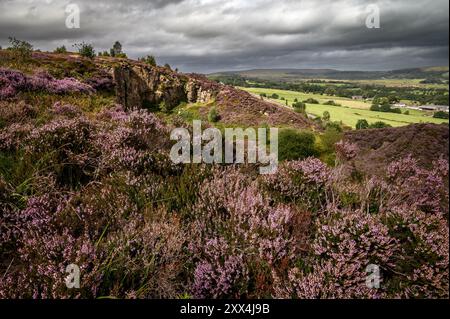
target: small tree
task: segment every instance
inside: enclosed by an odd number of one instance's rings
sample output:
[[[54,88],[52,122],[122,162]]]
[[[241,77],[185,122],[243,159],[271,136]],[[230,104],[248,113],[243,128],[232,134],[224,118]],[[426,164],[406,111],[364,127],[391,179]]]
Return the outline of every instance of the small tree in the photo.
[[[279,99],[279,95],[275,93],[274,92],[271,96],[272,99]]]
[[[117,55],[122,55],[122,46],[120,42],[118,41],[116,41],[113,46],[110,50],[110,56],[115,57],[119,56]]]
[[[325,120],[326,122],[330,121],[331,117],[329,112],[328,111],[324,111],[322,118],[324,122]]]
[[[67,50],[65,46],[64,45],[60,47],[57,47],[54,51],[54,53],[63,54],[67,53]]]
[[[29,43],[25,41],[21,40],[19,40],[13,37],[9,37],[9,41],[11,45],[8,49],[12,52],[14,56],[23,61],[31,58],[33,49],[33,46]]]
[[[357,122],[356,127],[357,130],[368,129],[369,127],[369,122],[368,124],[367,120],[363,119],[359,119]]]
[[[89,58],[91,59],[95,57],[95,51],[92,45],[84,42],[81,43],[73,45],[75,46],[73,47],[77,48],[79,54],[83,57]]]
[[[157,65],[155,57],[151,55],[146,55],[148,56],[139,59],[139,61],[147,64],[152,66],[156,66]]]

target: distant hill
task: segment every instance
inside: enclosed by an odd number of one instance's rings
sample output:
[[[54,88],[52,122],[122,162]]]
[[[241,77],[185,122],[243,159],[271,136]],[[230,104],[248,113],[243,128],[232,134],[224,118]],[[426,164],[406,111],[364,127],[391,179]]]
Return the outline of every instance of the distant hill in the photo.
[[[225,76],[240,76],[249,79],[255,79],[273,81],[287,81],[287,82],[312,79],[349,80],[368,80],[391,79],[429,79],[448,80],[449,76],[449,66],[440,66],[436,67],[415,68],[387,71],[343,71],[331,69],[258,69],[238,71],[229,71],[210,74],[208,76],[212,78],[216,78]]]

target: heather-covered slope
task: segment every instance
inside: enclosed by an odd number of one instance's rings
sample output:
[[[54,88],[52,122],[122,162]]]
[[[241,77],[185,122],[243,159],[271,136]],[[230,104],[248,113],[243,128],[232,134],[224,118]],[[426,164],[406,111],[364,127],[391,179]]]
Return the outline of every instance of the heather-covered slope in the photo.
[[[28,63],[0,59],[0,219],[0,298],[346,298],[449,298],[448,160],[437,158],[444,146],[418,147],[437,141],[448,145],[448,128],[427,126],[405,130],[375,130],[347,133],[347,141],[336,144],[338,159],[349,161],[365,157],[364,147],[371,147],[383,152],[377,163],[384,173],[369,179],[342,179],[342,167],[330,167],[316,158],[283,162],[274,175],[260,175],[254,165],[174,165],[168,155],[172,143],[168,138],[173,125],[165,121],[173,106],[183,109],[182,99],[205,110],[214,104],[224,123],[247,125],[267,123],[306,128],[311,127],[308,120],[245,93],[207,80],[200,76],[178,74],[166,68],[148,67],[135,61],[103,58],[88,60],[76,56],[36,53]],[[66,267],[72,263],[80,267],[82,287],[70,290],[66,285]],[[367,270],[370,265],[378,266],[382,277],[380,288],[366,286]],[[423,160],[431,156],[425,167],[408,153]]]
[[[13,94],[12,89],[20,91],[42,91],[42,88],[37,88],[33,83],[38,82],[43,85],[42,81],[32,80],[37,77],[46,77],[57,85],[74,82],[73,90],[94,90],[114,92],[116,102],[129,109],[146,108],[155,111],[169,112],[182,103],[200,103],[205,106],[199,112],[205,120],[211,106],[216,106],[223,124],[229,125],[254,126],[270,125],[283,126],[288,126],[300,129],[310,129],[314,127],[314,123],[302,115],[287,109],[277,107],[270,103],[261,100],[247,93],[230,86],[222,85],[196,74],[180,74],[166,67],[152,66],[136,61],[106,57],[98,57],[93,60],[82,58],[76,55],[64,54],[41,53],[35,52],[31,61],[25,65],[18,64],[13,61],[9,62],[5,59],[0,64],[9,67],[18,67],[19,77],[30,78],[25,86],[25,82],[14,88],[7,84],[2,85],[2,94],[4,98],[8,97],[8,89]],[[0,57],[6,54],[0,50]]]
[[[370,175],[383,175],[386,167],[388,163],[404,158],[410,155],[417,160],[420,166],[429,168],[435,160],[441,158],[447,160],[449,159],[449,129],[448,125],[423,124],[416,124],[398,128],[389,128],[373,130],[364,130],[350,131],[345,134],[344,140],[357,145],[358,148],[357,155],[348,163],[359,171],[367,173]]]

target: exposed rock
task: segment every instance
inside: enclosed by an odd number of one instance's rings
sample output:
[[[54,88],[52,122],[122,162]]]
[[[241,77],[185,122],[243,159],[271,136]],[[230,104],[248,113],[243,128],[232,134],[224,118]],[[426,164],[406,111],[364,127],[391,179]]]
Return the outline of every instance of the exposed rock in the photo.
[[[187,99],[185,88],[186,79],[162,68],[148,66],[141,64],[137,64],[133,65],[128,63],[124,63],[114,68],[113,74],[116,85],[116,94],[118,103],[122,104],[127,108],[158,107],[163,104],[167,109],[171,109]]]
[[[179,74],[165,68],[149,66],[141,63],[123,63],[113,68],[113,73],[116,86],[116,90],[117,102],[128,108],[153,107],[163,107],[169,110],[183,102],[196,103],[207,103],[215,98],[220,90],[220,85],[205,78],[199,75],[190,74],[190,75]]]

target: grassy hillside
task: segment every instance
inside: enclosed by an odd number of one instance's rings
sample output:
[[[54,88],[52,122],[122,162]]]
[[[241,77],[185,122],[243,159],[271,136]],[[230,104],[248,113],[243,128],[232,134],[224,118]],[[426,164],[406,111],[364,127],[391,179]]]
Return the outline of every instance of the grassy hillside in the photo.
[[[278,94],[280,98],[284,98],[288,100],[288,104],[291,105],[296,97],[300,102],[312,97],[320,102],[320,104],[307,104],[307,113],[317,116],[322,116],[326,110],[330,113],[332,121],[341,121],[345,124],[354,128],[359,119],[366,119],[370,124],[378,121],[382,121],[395,127],[403,126],[415,123],[433,123],[438,124],[450,122],[447,120],[432,118],[432,113],[413,110],[409,110],[410,115],[399,114],[369,111],[370,103],[332,96],[309,94],[283,90],[254,88],[240,88],[257,95],[265,93],[269,96],[273,94]],[[343,106],[338,106],[322,105],[326,102],[332,100]],[[286,101],[278,100],[274,101],[283,105]]]

